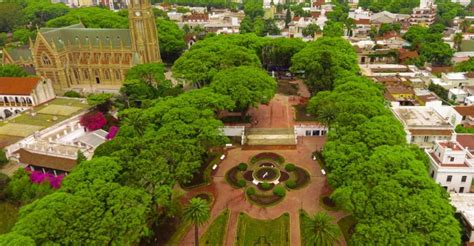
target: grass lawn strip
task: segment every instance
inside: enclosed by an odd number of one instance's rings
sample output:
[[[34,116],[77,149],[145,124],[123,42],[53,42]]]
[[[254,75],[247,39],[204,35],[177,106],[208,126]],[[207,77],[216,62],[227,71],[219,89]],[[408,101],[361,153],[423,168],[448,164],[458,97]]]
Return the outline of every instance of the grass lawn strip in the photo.
[[[254,219],[243,213],[240,213],[238,221],[238,228],[236,241],[235,245],[239,246],[256,245],[261,245],[284,246],[290,245],[289,240],[289,215],[290,214],[286,213],[279,217],[273,220],[260,220]]]
[[[339,220],[337,223],[338,224],[343,235],[347,243],[348,242],[349,242],[352,232],[350,232],[351,228],[357,223],[355,219],[352,215],[349,215]]]
[[[203,235],[200,240],[200,244],[204,245],[208,245],[217,246],[224,245],[224,239],[227,231],[228,223],[230,217],[230,213],[229,210],[224,210],[211,224]]]
[[[18,214],[18,208],[12,204],[7,202],[1,202],[0,205],[0,234],[8,233],[14,225],[17,220]]]
[[[40,114],[59,115],[63,116],[67,116],[71,115],[76,112],[82,109],[80,107],[66,106],[62,105],[58,105],[52,104],[54,105],[49,105],[44,108],[43,108],[37,112]]]
[[[0,135],[6,135],[22,137],[26,137],[30,135],[36,131],[41,129],[44,127],[39,126],[24,124],[10,123],[1,127],[0,128]]]

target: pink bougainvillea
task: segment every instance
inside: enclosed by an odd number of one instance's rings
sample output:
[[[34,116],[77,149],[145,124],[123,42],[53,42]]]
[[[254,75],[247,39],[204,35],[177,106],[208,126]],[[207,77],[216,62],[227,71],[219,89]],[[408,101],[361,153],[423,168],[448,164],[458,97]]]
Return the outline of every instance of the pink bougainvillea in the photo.
[[[115,126],[113,126],[109,129],[109,133],[105,136],[107,137],[105,138],[109,140],[114,138],[118,132],[119,131],[119,127]]]
[[[85,127],[88,131],[92,131],[100,129],[104,126],[105,126],[107,122],[105,116],[101,113],[103,112],[91,112],[82,116],[80,120],[80,124]]]
[[[56,189],[60,188],[62,180],[64,176],[65,175],[61,175],[55,176],[53,174],[40,172],[41,171],[32,171],[30,175],[30,181],[35,184],[40,184],[47,181],[48,182],[50,183],[51,187]]]

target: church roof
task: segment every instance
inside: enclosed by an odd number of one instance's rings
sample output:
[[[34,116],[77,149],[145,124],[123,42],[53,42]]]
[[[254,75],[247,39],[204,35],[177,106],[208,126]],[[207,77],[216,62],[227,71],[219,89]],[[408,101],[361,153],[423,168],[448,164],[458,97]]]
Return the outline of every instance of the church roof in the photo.
[[[29,48],[6,48],[6,50],[11,57],[14,61],[20,61],[22,57],[23,59],[24,60],[30,60],[32,57],[31,52]]]
[[[122,44],[124,48],[131,48],[131,38],[129,29],[115,29],[93,28],[85,28],[81,23],[61,28],[42,28],[39,30],[42,35],[52,46],[53,43],[56,47],[56,50],[63,50],[66,46],[70,45],[74,47],[83,46],[87,47],[90,45],[95,48],[101,45],[105,48],[112,46],[115,49],[121,48]]]

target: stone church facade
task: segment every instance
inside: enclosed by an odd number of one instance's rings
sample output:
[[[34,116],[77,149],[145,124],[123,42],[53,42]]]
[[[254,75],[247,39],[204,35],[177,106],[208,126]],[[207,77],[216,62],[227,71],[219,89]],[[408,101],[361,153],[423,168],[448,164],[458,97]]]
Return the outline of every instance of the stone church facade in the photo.
[[[119,89],[127,71],[134,65],[161,61],[160,57],[155,18],[153,14],[152,7],[149,0],[131,0],[129,6],[129,15],[130,29],[115,29],[85,28],[82,23],[60,28],[43,28],[39,29],[36,39],[30,42],[30,47],[26,49],[4,49],[3,64],[16,64],[28,69],[33,67],[37,75],[51,79],[56,93],[60,94],[70,90],[95,91],[113,91]]]

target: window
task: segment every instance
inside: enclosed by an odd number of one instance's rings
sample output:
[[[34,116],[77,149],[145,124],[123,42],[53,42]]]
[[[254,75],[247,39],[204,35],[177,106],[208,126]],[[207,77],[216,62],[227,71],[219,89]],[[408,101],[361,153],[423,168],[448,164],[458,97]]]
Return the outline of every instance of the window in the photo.
[[[306,136],[311,136],[311,131],[310,130],[306,130],[305,135]]]
[[[452,175],[448,175],[447,178],[447,182],[451,182],[452,180]]]
[[[41,58],[42,60],[42,64],[45,65],[51,65],[51,61],[48,56],[49,55],[43,54]]]
[[[459,193],[463,193],[464,191],[464,187],[460,187],[459,189]]]
[[[431,177],[433,178],[434,176],[434,172],[435,174],[434,169],[431,173]]]
[[[454,159],[454,157],[449,157],[450,161],[450,162],[454,162],[455,157]]]
[[[461,182],[466,182],[467,178],[467,176],[462,176]]]
[[[443,186],[443,187],[446,191],[448,188],[447,186]]]
[[[313,130],[313,134],[311,135],[315,136],[319,136],[320,135],[320,131],[318,130]]]

